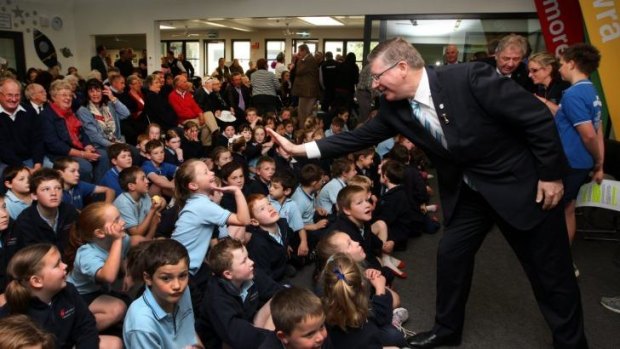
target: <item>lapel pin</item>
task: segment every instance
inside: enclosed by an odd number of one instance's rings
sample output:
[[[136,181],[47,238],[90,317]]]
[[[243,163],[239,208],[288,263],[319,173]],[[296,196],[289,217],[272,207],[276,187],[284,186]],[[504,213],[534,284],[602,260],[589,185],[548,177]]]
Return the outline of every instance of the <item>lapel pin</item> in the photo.
[[[447,114],[442,112],[440,116],[445,125],[448,125],[450,122],[448,118],[447,119]],[[441,106],[440,107],[441,109]]]

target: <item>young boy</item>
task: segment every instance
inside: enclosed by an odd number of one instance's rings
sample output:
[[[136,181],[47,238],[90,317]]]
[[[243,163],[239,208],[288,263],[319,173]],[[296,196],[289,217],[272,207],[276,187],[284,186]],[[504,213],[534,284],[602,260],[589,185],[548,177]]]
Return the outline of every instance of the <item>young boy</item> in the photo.
[[[388,228],[388,233],[387,240],[394,241],[396,250],[403,250],[406,248],[408,238],[413,235],[419,235],[423,229],[424,221],[416,218],[417,216],[409,204],[409,200],[406,191],[402,185],[405,175],[405,165],[393,160],[385,160],[381,166],[381,182],[387,190],[381,197],[376,209],[375,219],[384,221]]]
[[[273,320],[275,327],[275,332],[270,333],[258,349],[266,349],[279,348],[292,349],[333,348],[329,340],[325,326],[325,316],[321,300],[313,293],[307,289],[293,286],[279,291],[273,298],[271,302],[271,311]]]
[[[276,165],[274,159],[268,156],[261,156],[258,160],[256,167],[256,176],[254,181],[247,183],[247,194],[262,194],[266,196],[269,195],[269,185],[274,174],[276,170]]]
[[[251,218],[248,230],[252,235],[250,240],[247,244],[248,252],[250,256],[256,263],[257,267],[269,275],[274,281],[282,281],[288,273],[293,273],[295,272],[287,267],[289,252],[289,237],[293,233],[286,222],[269,202],[266,196],[259,194],[251,194],[247,199]]]
[[[338,192],[345,187],[349,179],[357,174],[354,163],[350,160],[345,158],[338,158],[332,164],[331,169],[332,179],[322,188],[317,197],[316,201],[316,205],[325,211],[329,215],[335,212],[334,207],[336,204]]]
[[[149,160],[148,155],[146,151],[146,145],[151,139],[149,134],[146,133],[138,135],[137,140],[137,148],[139,152],[139,157],[133,161],[136,166],[140,166],[145,162]]]
[[[336,117],[332,119],[331,124],[329,129],[325,131],[325,137],[327,137],[338,134],[342,133],[344,128],[345,124],[343,119],[339,117]]]
[[[282,124],[284,128],[284,137],[293,142],[295,141],[293,120],[290,119],[286,119],[282,121]]]
[[[132,166],[133,162],[131,151],[131,148],[126,143],[113,143],[107,150],[112,166],[104,175],[99,184],[105,186],[114,190],[116,199],[123,191],[120,185],[119,179],[119,175],[121,171]]]
[[[317,214],[314,204],[315,200],[315,195],[321,188],[323,184],[323,171],[317,164],[306,164],[301,168],[299,179],[300,184],[295,191],[291,198],[297,205],[300,210],[305,230],[308,236],[310,250],[314,248],[320,239],[322,230],[327,227],[328,221],[326,218],[320,218],[315,222],[315,217]],[[325,216],[321,214],[317,216]]]
[[[362,187],[356,186],[346,186],[337,194],[337,202],[339,213],[337,219],[326,229],[330,232],[336,230],[341,231],[349,235],[352,240],[358,242],[364,250],[368,267],[384,271],[377,257],[381,256],[384,248],[384,242],[371,232],[370,222],[372,218],[372,214],[371,203],[368,202],[368,191]],[[384,276],[388,277],[386,269]],[[388,244],[386,243],[386,249]]]
[[[142,164],[142,168],[151,184],[149,191],[152,195],[163,194],[167,196],[173,196],[174,190],[174,185],[173,178],[178,167],[164,162],[165,153],[164,146],[159,140],[152,140],[147,142],[145,148],[148,160]]]
[[[62,201],[72,205],[79,210],[83,209],[84,205],[84,199],[96,194],[104,194],[104,201],[111,204],[114,199],[114,192],[111,188],[95,185],[91,183],[80,181],[79,163],[70,157],[61,157],[54,161],[53,169],[59,172],[63,180],[63,190]]]
[[[203,303],[196,324],[196,330],[206,347],[220,347],[222,342],[233,348],[240,349],[252,349],[257,347],[273,329],[266,326],[271,316],[270,312],[269,301],[274,294],[283,288],[266,275],[259,269],[254,269],[254,263],[248,256],[248,252],[240,241],[229,238],[225,238],[212,248],[207,258],[208,265],[215,276],[209,280],[205,296],[209,301]]]
[[[32,204],[32,198],[30,194],[29,182],[30,172],[26,166],[7,166],[3,172],[3,181],[4,185],[7,189],[5,201],[7,210],[11,219],[16,220],[19,215],[24,210]]]
[[[63,181],[58,171],[46,167],[33,172],[29,183],[31,195],[36,202],[22,212],[16,221],[11,234],[17,239],[16,248],[13,252],[32,244],[43,242],[48,242],[57,246],[62,256],[69,242],[69,232],[79,213],[72,205],[62,202]]]
[[[158,224],[160,220],[160,213],[166,205],[165,200],[159,196],[155,196],[152,201],[148,194],[148,181],[143,171],[139,167],[133,166],[121,171],[119,178],[120,184],[124,192],[114,200],[114,204],[118,209],[125,223],[126,232],[133,236],[143,236],[148,240],[152,239],[155,233]]]
[[[201,345],[194,328],[194,317],[188,285],[189,265],[189,257],[186,249],[179,242],[169,239],[152,241],[139,256],[143,271],[143,279],[146,286],[143,294],[131,304],[126,314],[123,327],[123,336],[125,347],[129,349],[152,348],[173,349],[190,347],[196,344]]]
[[[295,202],[290,198],[297,184],[296,178],[286,171],[282,171],[275,174],[272,179],[269,188],[269,201],[281,217],[285,218],[289,227],[295,234],[290,236],[290,244],[298,257],[302,257],[307,256],[309,252],[309,248],[307,236],[299,208]]]

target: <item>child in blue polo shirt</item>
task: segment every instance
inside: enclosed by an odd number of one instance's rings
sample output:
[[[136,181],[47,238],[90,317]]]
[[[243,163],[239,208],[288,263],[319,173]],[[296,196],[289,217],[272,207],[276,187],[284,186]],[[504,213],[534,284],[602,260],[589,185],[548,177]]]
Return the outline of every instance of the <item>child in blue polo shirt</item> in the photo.
[[[125,222],[125,228],[130,235],[135,236],[142,236],[149,240],[154,236],[158,224],[160,220],[160,213],[166,205],[165,199],[155,195],[152,200],[148,193],[148,181],[144,172],[139,167],[133,166],[120,172],[119,180],[124,192],[114,200],[114,204],[120,212],[121,216]]]
[[[316,199],[317,208],[320,208],[330,215],[335,212],[334,208],[336,207],[337,196],[340,190],[345,187],[349,179],[356,175],[357,173],[354,163],[350,160],[346,158],[340,158],[333,161],[331,167],[331,172],[332,178],[328,183],[323,186]]]
[[[55,160],[53,168],[59,172],[63,180],[63,194],[62,201],[69,204],[72,204],[76,209],[81,210],[84,206],[84,199],[96,194],[105,194],[105,203],[111,203],[114,199],[114,191],[107,187],[95,185],[91,183],[80,181],[79,164],[77,161],[70,157],[63,157]]]
[[[154,194],[163,194],[167,196],[172,196],[174,193],[174,183],[173,179],[177,169],[177,166],[164,162],[165,154],[164,146],[162,142],[158,140],[152,140],[146,143],[145,148],[149,160],[142,163],[142,168],[151,183],[149,193]]]
[[[186,161],[180,166],[175,178],[175,198],[180,208],[179,216],[172,234],[171,238],[177,240],[187,248],[190,259],[189,267],[190,275],[190,289],[194,308],[197,309],[202,299],[202,292],[210,273],[203,264],[215,227],[227,224],[237,226],[244,226],[250,223],[250,218],[246,201],[241,189],[237,186],[221,187],[216,186],[214,173],[210,171],[205,163],[199,160],[192,159]],[[208,195],[217,190],[234,193],[237,209],[236,213],[232,213],[212,202]]]
[[[133,160],[130,146],[124,143],[115,143],[107,148],[109,160],[110,159],[112,166],[104,175],[98,184],[115,190],[115,197],[118,197],[123,191],[119,182],[119,175],[121,171],[132,166]]]
[[[7,166],[3,172],[3,181],[4,185],[7,189],[5,202],[7,210],[11,219],[16,220],[20,213],[32,204],[33,199],[31,197],[29,184],[30,172],[26,166]]]
[[[188,285],[189,275],[189,256],[184,246],[177,241],[170,239],[147,242],[148,245],[140,255],[138,264],[141,266],[143,278],[146,287],[143,294],[132,303],[127,312],[123,327],[123,337],[126,349],[141,348],[154,348],[171,349],[186,348],[190,346],[201,345],[194,328],[194,317]]]

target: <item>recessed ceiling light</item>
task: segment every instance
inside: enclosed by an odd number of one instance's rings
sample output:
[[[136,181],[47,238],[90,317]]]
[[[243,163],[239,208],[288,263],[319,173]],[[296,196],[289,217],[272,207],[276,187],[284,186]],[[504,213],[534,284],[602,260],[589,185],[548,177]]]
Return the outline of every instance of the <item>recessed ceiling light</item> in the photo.
[[[162,30],[175,29],[177,28],[173,26],[160,24],[159,29]]]
[[[299,19],[313,25],[318,26],[343,26],[344,24],[338,21],[331,17],[325,16],[321,16],[323,17],[296,17]]]

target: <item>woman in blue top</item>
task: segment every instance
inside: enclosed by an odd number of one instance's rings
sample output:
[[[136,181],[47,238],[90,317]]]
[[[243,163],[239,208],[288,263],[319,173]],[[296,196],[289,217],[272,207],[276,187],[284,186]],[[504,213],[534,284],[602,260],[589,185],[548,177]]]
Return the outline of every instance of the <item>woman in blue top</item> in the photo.
[[[592,179],[600,184],[603,178],[604,143],[601,118],[601,101],[594,86],[587,77],[598,68],[601,56],[598,49],[588,44],[581,43],[570,46],[561,54],[559,71],[563,79],[571,83],[571,87],[566,90],[561,100],[560,108],[557,113],[555,119],[565,153],[568,159],[570,167],[570,172],[564,179],[564,189],[565,213],[569,238],[572,243],[576,229],[575,216],[575,203],[580,186],[587,182],[590,172],[592,172]]]

